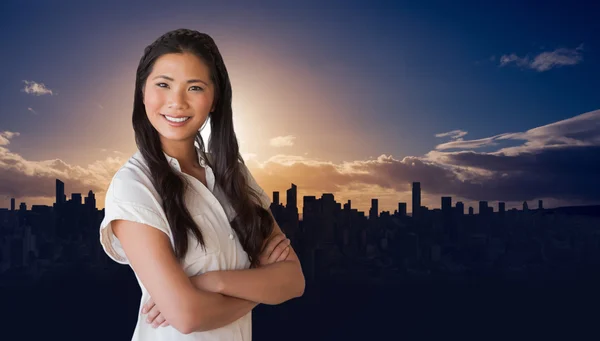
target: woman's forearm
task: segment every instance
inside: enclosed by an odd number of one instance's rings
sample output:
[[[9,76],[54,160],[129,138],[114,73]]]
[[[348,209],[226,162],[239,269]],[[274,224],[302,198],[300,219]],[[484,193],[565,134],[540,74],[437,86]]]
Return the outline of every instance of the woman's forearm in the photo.
[[[280,304],[286,301],[303,295],[305,284],[304,276],[298,262],[296,261],[282,261],[261,267],[248,269],[216,271],[218,279],[218,292],[225,295],[244,299],[255,302],[272,305]]]
[[[200,279],[197,275],[189,278],[196,288],[203,291],[204,297],[211,298],[206,300],[208,304],[200,305],[196,305],[198,312],[192,312],[192,319],[189,331],[203,331],[215,329],[225,326],[239,319],[249,313],[258,303],[244,299],[225,295],[220,293],[206,291],[196,284]]]

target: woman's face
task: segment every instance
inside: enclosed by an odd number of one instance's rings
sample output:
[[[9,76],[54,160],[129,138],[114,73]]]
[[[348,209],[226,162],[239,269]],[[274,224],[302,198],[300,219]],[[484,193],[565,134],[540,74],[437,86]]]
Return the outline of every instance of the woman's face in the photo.
[[[156,60],[151,73],[147,78],[144,89],[144,103],[148,119],[161,136],[161,140],[173,140],[180,141],[192,139],[203,125],[212,109],[214,97],[214,86],[211,81],[209,68],[204,62],[191,53],[177,54],[173,53],[164,55]]]

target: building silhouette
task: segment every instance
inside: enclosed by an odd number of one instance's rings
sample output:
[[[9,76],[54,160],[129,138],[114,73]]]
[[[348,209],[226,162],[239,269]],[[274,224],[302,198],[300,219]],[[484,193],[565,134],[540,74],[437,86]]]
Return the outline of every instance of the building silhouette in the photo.
[[[516,270],[522,262],[532,269],[554,269],[555,264],[571,264],[576,261],[600,263],[600,252],[596,247],[600,241],[595,229],[580,228],[586,226],[599,225],[593,209],[600,212],[600,207],[572,207],[557,209],[543,209],[542,201],[538,201],[538,209],[529,210],[525,201],[521,212],[515,208],[507,211],[505,202],[498,202],[498,213],[485,200],[479,201],[479,215],[474,215],[474,208],[470,205],[466,216],[464,203],[459,201],[453,208],[451,196],[441,196],[440,208],[421,206],[421,182],[413,182],[413,216],[407,215],[407,202],[399,202],[396,212],[380,211],[378,198],[372,198],[368,215],[352,207],[352,201],[348,200],[343,204],[336,202],[334,193],[324,193],[319,197],[312,195],[303,196],[302,216],[298,215],[297,196],[298,187],[292,182],[286,192],[286,205],[280,203],[280,192],[274,190],[270,210],[301,260],[307,280],[318,281],[337,276],[387,276],[405,278],[412,276],[476,273],[520,275]],[[81,193],[72,193],[67,202],[63,182],[56,178],[56,202],[51,206],[33,205],[29,211],[25,202],[20,203],[18,211],[14,210],[15,198],[11,198],[11,209],[0,209],[0,251],[0,269],[27,269],[46,264],[70,264],[80,262],[89,266],[97,265],[105,267],[112,263],[103,251],[98,239],[98,228],[105,211],[96,209],[96,196],[91,189],[83,199]]]
[[[442,198],[441,196],[441,206],[442,212],[449,213],[452,211],[452,198],[447,196],[443,196]]]
[[[378,199],[371,199],[371,207],[369,211],[369,219],[373,220],[377,218],[379,215],[378,203]]]
[[[398,214],[403,217],[407,216],[407,204],[404,202],[399,202],[398,205]]]
[[[421,206],[421,186],[420,182],[413,182],[412,185],[412,216],[414,217],[418,217]]]
[[[460,216],[464,215],[464,206],[463,202],[460,202],[460,201],[456,203],[456,205],[455,209],[458,215]]]
[[[62,205],[66,202],[66,198],[64,190],[64,182],[58,179],[56,179],[56,196],[55,203],[58,207]]]

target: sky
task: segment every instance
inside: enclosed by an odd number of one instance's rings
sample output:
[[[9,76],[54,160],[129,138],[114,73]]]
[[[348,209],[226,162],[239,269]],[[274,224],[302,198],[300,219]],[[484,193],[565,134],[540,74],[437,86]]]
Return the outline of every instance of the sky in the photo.
[[[0,94],[0,207],[9,207],[11,196],[19,203],[52,205],[56,178],[64,181],[66,194],[96,192],[98,209],[104,208],[104,192],[117,169],[137,150],[131,125],[135,71],[144,48],[163,33],[176,28],[192,28],[212,35],[221,51],[232,82],[235,131],[239,139],[241,152],[257,181],[269,194],[278,190],[282,199],[292,183],[298,185],[298,204],[301,209],[303,196],[333,193],[337,202],[352,201],[352,207],[368,212],[373,197],[379,199],[379,209],[393,212],[401,201],[411,206],[411,182],[421,181],[423,205],[439,209],[443,195],[477,208],[477,201],[506,202],[508,208],[521,206],[524,200],[535,207],[542,198],[546,207],[600,203],[600,44],[599,6],[586,2],[516,2],[380,1],[281,2],[277,1],[125,1],[5,1],[0,4],[0,29],[6,34],[0,61],[3,77]]]

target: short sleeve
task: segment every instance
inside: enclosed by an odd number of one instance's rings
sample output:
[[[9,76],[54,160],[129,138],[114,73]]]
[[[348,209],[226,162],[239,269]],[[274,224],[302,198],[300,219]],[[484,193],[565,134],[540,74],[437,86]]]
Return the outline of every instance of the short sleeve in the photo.
[[[172,245],[174,245],[172,236],[162,209],[154,193],[148,186],[141,182],[133,179],[114,177],[111,182],[107,191],[105,201],[105,215],[100,226],[100,242],[104,250],[109,257],[116,262],[122,264],[130,264],[119,240],[114,234],[112,230],[112,221],[119,219],[126,220],[145,224],[156,228],[168,235]]]
[[[261,202],[261,206],[264,208],[268,210],[269,209],[271,204],[271,200],[269,196],[258,184],[248,168],[244,163],[243,167],[245,171],[248,183],[252,189],[256,191],[256,192],[259,196]]]

